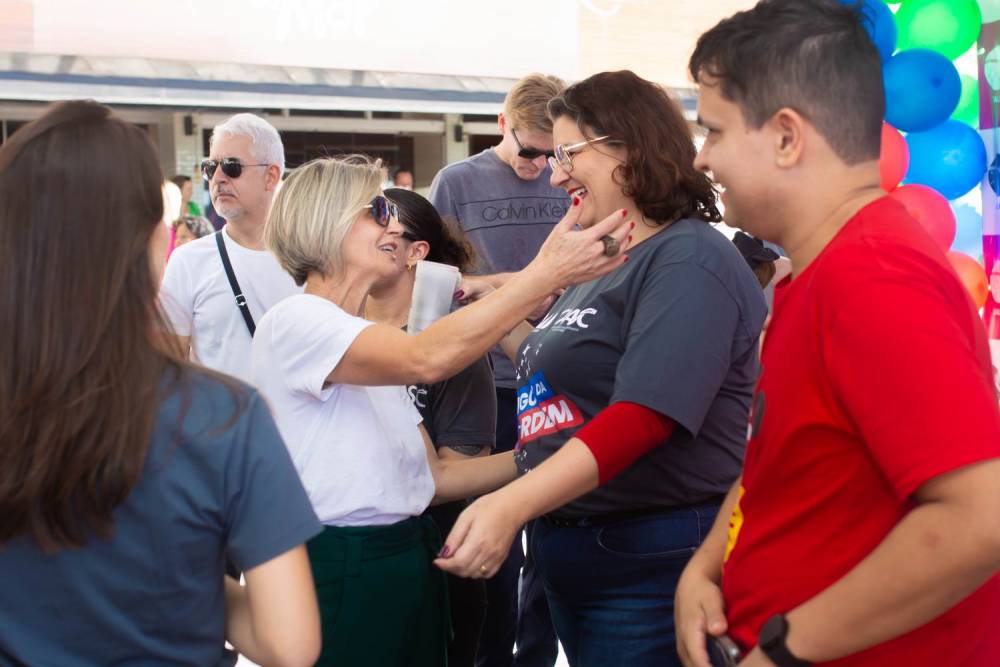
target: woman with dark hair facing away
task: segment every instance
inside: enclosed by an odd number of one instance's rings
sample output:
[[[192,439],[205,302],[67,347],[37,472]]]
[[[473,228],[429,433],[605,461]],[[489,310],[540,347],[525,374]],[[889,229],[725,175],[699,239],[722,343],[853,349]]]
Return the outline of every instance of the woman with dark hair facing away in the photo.
[[[166,244],[159,161],[145,133],[94,102],[67,102],[56,105],[0,148],[0,295],[0,477],[0,663],[48,665],[225,665],[234,662],[223,646],[225,639],[261,665],[312,665],[320,646],[318,613],[304,542],[321,529],[262,399],[248,387],[190,365],[166,348],[165,323],[155,302]],[[227,556],[245,572],[246,586],[223,576]],[[81,211],[115,210],[101,219],[102,235]]]
[[[740,473],[752,390],[758,374],[757,342],[767,309],[754,274],[731,242],[708,223],[720,220],[711,181],[693,167],[695,152],[691,132],[677,105],[656,85],[625,71],[598,74],[574,85],[548,104],[554,127],[553,184],[564,188],[582,210],[579,224],[585,229],[615,209],[638,221],[628,248],[629,262],[607,275],[568,289],[536,327],[522,323],[503,342],[518,371],[519,440],[515,459],[522,477],[475,502],[461,515],[445,543],[450,556],[435,561],[446,571],[477,577],[479,564],[505,554],[518,526],[541,515],[529,544],[544,584],[557,633],[572,665],[680,665],[674,641],[673,594],[683,566],[709,530],[728,489]]]
[[[414,286],[417,262],[425,260],[456,266],[463,274],[475,264],[475,253],[457,227],[446,224],[432,204],[419,194],[402,188],[386,189],[385,194],[398,208],[401,231],[393,275],[373,284],[366,303],[365,318],[379,323],[400,326],[406,325]],[[409,385],[408,391],[441,460],[456,460],[488,454],[494,448],[497,412],[493,373],[488,356],[484,355],[454,376],[439,382]],[[448,667],[472,667],[475,663],[477,647],[486,612],[486,588],[482,580],[449,576],[448,585],[453,635],[448,647]],[[444,536],[467,504],[465,499],[433,506],[427,510]]]

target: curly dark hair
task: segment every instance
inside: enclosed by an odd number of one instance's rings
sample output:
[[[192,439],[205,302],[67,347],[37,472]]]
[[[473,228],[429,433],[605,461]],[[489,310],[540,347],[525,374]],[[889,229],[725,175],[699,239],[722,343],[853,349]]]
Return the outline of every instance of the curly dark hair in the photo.
[[[678,106],[661,87],[627,70],[596,74],[571,86],[548,103],[548,113],[553,122],[564,116],[573,119],[588,138],[607,135],[625,146],[627,153],[624,164],[616,168],[613,177],[625,195],[632,198],[647,219],[663,224],[682,218],[692,218],[710,222],[720,222],[721,215],[717,207],[717,194],[709,177],[694,167],[696,153],[691,129]]]
[[[417,241],[426,241],[430,248],[427,260],[447,264],[457,267],[463,274],[475,267],[476,253],[457,226],[446,223],[436,209],[427,199],[413,191],[400,188],[389,188],[384,191],[385,196],[397,205],[399,212],[399,222],[404,228],[404,238]]]

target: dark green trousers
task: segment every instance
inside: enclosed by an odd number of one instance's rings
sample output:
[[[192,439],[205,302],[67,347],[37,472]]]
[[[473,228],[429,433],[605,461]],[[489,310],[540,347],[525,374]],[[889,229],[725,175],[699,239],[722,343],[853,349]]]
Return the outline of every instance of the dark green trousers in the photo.
[[[320,609],[323,647],[317,665],[344,667],[446,667],[450,622],[446,578],[431,562],[440,546],[440,535],[430,518],[414,517],[389,526],[367,527],[327,527],[307,544]]]

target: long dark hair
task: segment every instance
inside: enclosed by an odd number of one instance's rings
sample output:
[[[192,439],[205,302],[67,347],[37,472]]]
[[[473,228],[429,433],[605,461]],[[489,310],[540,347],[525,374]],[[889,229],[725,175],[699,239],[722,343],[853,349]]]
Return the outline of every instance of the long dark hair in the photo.
[[[456,266],[463,273],[467,272],[475,265],[476,257],[472,247],[456,227],[445,222],[436,209],[426,198],[412,191],[400,188],[385,189],[385,196],[395,203],[399,210],[399,220],[405,231],[403,236],[412,240],[428,242],[430,248],[427,260]]]
[[[115,117],[109,108],[87,100],[55,104],[46,114],[17,131],[0,149],[0,341],[0,545],[20,535],[31,535],[44,550],[83,545],[89,532],[110,536],[113,510],[127,497],[141,475],[153,426],[161,385],[182,366],[162,348],[158,332],[166,330],[156,308],[157,280],[150,265],[149,241],[163,215],[162,176],[154,147],[142,130]]]
[[[693,218],[716,223],[722,219],[716,204],[717,196],[710,179],[692,165],[696,154],[691,131],[680,109],[661,87],[627,70],[599,73],[572,85],[548,103],[548,112],[553,122],[563,116],[573,119],[588,138],[605,135],[623,143],[627,152],[624,164],[616,168],[613,177],[625,195],[633,199],[645,217],[652,221],[667,222],[679,218]]]

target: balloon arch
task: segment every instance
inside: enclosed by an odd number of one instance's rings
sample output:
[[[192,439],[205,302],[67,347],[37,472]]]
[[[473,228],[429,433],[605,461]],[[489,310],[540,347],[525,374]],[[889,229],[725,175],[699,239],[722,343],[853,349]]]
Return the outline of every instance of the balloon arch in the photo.
[[[995,200],[1000,187],[1000,156],[988,171],[987,147],[979,133],[979,79],[959,73],[953,62],[977,43],[983,24],[982,10],[976,0],[861,0],[868,29],[881,56],[886,100],[886,112],[882,135],[880,167],[882,187],[905,206],[945,252],[978,308],[986,308],[985,317],[992,338],[1000,338],[1000,284],[991,297],[987,269],[996,274],[994,282],[1000,281],[1000,250],[996,246],[996,230],[980,231],[985,269],[978,259],[978,248],[970,247],[968,230],[958,232],[955,212],[949,200],[955,201],[980,186],[989,170],[993,192],[986,199]],[[982,70],[993,89],[1000,91],[1000,48],[992,65],[988,60]],[[994,135],[997,122],[997,94],[992,102]],[[973,225],[980,221],[963,214],[961,225]],[[956,238],[961,239],[961,251],[956,246]],[[854,5],[859,0],[840,0]],[[895,14],[889,5],[898,5]]]

